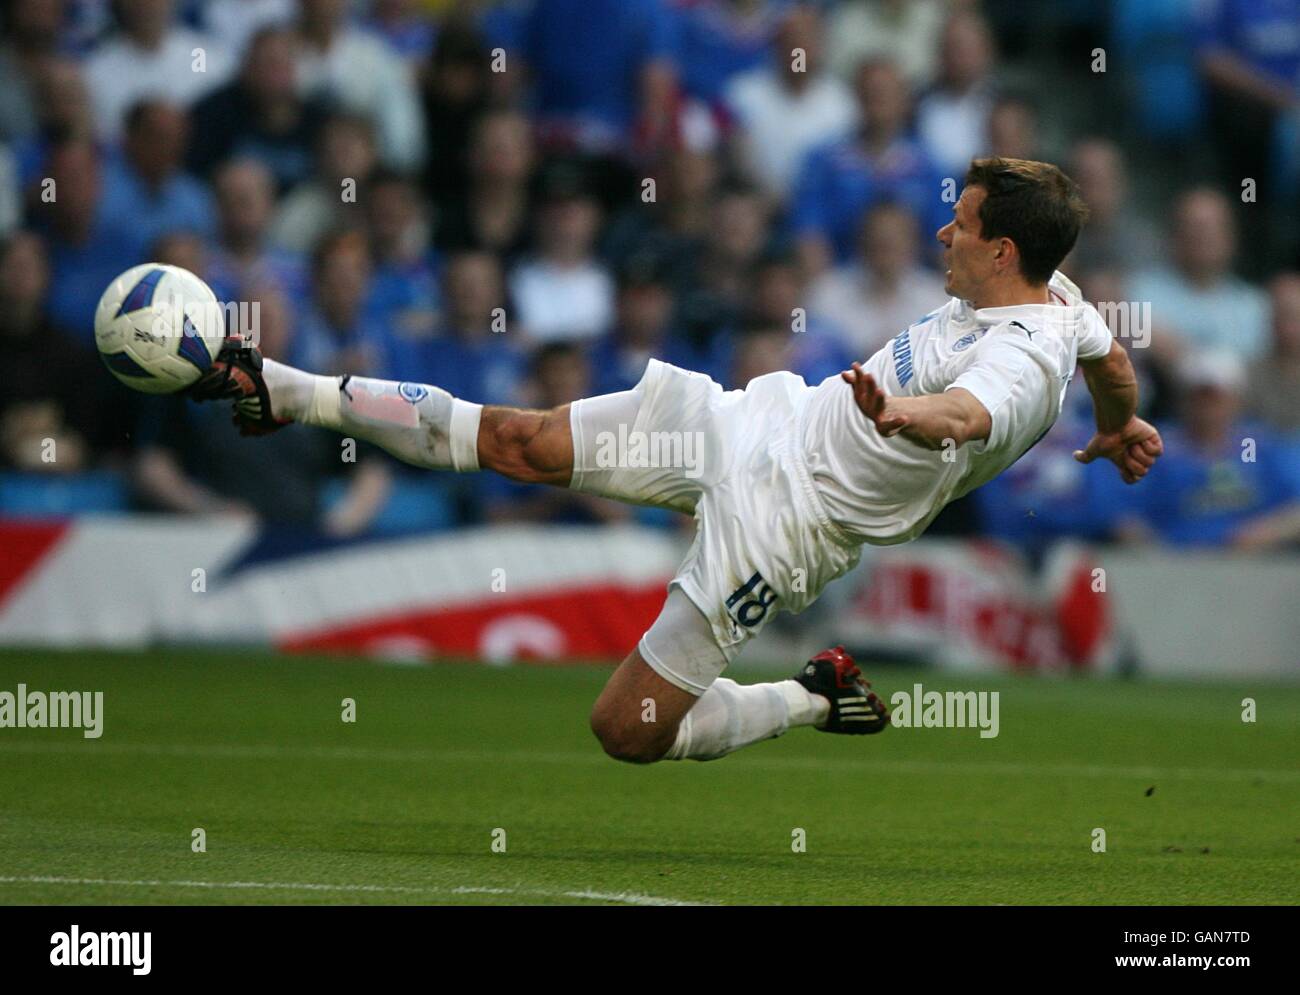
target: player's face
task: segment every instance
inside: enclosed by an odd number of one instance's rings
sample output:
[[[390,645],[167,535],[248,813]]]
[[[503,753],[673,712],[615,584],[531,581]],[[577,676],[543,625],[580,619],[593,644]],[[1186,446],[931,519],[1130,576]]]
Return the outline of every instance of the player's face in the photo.
[[[980,236],[981,228],[978,211],[987,193],[983,188],[967,186],[954,206],[954,219],[937,232],[937,238],[944,245],[945,291],[951,295],[971,301],[979,296],[979,290],[994,273],[994,260],[998,247],[996,240],[985,240]]]

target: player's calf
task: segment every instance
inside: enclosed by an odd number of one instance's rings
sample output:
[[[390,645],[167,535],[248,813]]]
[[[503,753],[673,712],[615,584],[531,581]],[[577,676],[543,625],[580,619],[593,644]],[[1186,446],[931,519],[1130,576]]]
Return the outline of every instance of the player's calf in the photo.
[[[616,670],[593,706],[590,720],[591,728],[607,755],[615,759],[633,763],[650,763],[665,758],[675,743],[680,723],[697,702],[696,696],[668,682],[645,662],[639,651],[634,651]]]

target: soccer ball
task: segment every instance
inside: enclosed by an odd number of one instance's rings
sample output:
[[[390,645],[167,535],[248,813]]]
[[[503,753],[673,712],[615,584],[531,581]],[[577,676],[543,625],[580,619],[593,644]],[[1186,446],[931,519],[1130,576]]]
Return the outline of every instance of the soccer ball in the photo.
[[[131,388],[149,394],[172,394],[193,384],[208,369],[221,348],[226,334],[224,311],[210,287],[196,275],[180,267],[158,263],[147,263],[131,268],[112,281],[99,300],[94,319],[95,339],[102,360],[114,376]]]

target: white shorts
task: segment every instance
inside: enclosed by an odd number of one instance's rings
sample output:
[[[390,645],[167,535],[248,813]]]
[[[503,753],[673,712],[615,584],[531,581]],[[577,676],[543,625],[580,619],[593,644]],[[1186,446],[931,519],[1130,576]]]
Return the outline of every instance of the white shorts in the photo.
[[[647,659],[668,681],[700,695],[742,648],[779,611],[801,612],[816,599],[827,583],[851,569],[858,560],[859,546],[830,521],[817,495],[799,448],[801,416],[811,389],[795,374],[782,372],[756,378],[743,390],[726,391],[705,375],[651,360],[640,383],[631,391],[576,401],[570,411],[575,454],[571,488],[632,503],[666,507],[695,514],[696,538],[669,587],[680,589],[705,618],[719,654],[692,653],[684,672],[666,673]]]

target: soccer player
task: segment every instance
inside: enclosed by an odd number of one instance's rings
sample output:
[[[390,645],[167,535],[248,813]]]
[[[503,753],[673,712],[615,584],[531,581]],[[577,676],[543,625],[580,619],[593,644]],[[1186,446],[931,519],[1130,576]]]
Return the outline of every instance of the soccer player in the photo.
[[[1087,213],[1072,182],[1054,165],[1010,158],[974,160],[950,222],[936,233],[945,251],[947,302],[903,331],[867,361],[811,387],[787,371],[758,377],[741,390],[726,391],[706,376],[652,360],[636,388],[542,411],[477,405],[431,385],[312,375],[262,358],[236,339],[192,391],[197,399],[235,399],[236,421],[255,435],[294,421],[330,428],[374,443],[413,465],[464,472],[491,469],[517,481],[548,484],[632,502],[694,512],[698,532],[657,619],[609,680],[593,708],[590,725],[607,753],[621,760],[712,759],[804,724],[830,733],[871,734],[888,725],[888,712],[842,647],[818,653],[790,680],[744,686],[720,676],[739,650],[780,610],[802,612],[831,581],[857,564],[861,544],[892,545],[918,537],[944,506],[1005,470],[1053,427],[1068,383],[1080,363],[1094,402],[1097,431],[1077,460],[1110,459],[1128,484],[1143,478],[1163,449],[1157,430],[1136,416],[1137,384],[1127,354],[1073,284],[1055,270],[1075,241]]]

